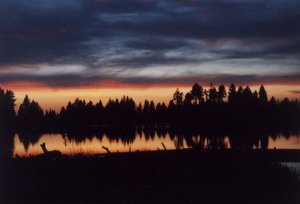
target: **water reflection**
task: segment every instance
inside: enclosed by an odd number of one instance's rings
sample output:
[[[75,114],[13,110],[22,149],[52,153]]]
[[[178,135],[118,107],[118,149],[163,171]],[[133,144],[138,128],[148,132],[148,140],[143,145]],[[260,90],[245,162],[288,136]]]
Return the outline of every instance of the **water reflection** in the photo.
[[[23,134],[25,133],[15,134],[12,144],[8,147],[12,148],[11,155],[26,156],[41,154],[42,150],[39,144],[46,143],[49,150],[55,149],[60,151],[65,154],[92,154],[105,153],[106,151],[102,149],[102,145],[108,147],[111,152],[147,151],[163,149],[162,143],[169,149],[195,148],[196,149],[224,149],[228,148],[239,149],[264,149],[268,148],[289,149],[300,149],[300,142],[299,131],[291,132],[248,131],[227,131],[222,132],[214,131],[206,131],[187,129],[177,129],[165,127],[155,128],[150,127],[136,128],[106,128],[96,131],[79,131],[60,134]]]
[[[13,156],[14,144],[14,139],[13,141],[14,136],[14,132],[10,130],[5,130],[0,128],[0,159],[4,158],[8,158]]]

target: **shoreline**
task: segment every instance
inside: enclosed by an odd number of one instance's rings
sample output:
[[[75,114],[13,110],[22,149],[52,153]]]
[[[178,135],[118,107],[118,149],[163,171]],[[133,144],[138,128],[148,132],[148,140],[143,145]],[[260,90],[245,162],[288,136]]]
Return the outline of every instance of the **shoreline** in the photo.
[[[236,160],[243,159],[260,160],[268,162],[300,162],[300,149],[253,149],[249,150],[229,149],[218,149],[220,150],[207,149],[197,150],[199,149],[185,148],[187,149],[173,150],[163,150],[147,151],[125,152],[97,153],[99,154],[64,154],[61,156],[53,158],[58,160],[63,159],[76,159],[81,157],[87,159],[91,158],[96,159],[110,158],[119,159],[143,158],[156,157],[165,157],[183,159],[204,160],[208,160],[212,159],[215,160],[238,159]],[[10,159],[16,160],[29,159],[54,159],[50,156],[48,157],[44,154],[35,155],[24,157],[14,157]]]

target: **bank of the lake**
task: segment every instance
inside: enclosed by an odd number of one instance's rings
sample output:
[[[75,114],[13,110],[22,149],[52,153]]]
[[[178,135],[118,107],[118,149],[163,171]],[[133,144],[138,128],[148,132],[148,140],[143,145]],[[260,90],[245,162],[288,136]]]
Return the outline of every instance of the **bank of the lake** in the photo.
[[[72,157],[67,156],[54,158],[50,157],[41,157],[11,159],[3,161],[3,166],[1,176],[1,203],[137,203],[299,203],[300,199],[299,191],[300,185],[296,172],[286,166],[271,160],[283,157],[296,160],[299,156],[299,151],[283,150],[253,151],[235,152],[230,150],[225,152],[217,151],[164,151],[110,154],[90,157],[79,155]]]

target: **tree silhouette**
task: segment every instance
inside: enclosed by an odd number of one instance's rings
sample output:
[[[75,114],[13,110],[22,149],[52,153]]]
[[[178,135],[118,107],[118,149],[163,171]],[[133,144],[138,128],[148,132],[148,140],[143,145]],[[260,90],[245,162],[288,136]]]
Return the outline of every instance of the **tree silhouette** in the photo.
[[[201,86],[197,83],[196,82],[193,86],[191,91],[190,92],[190,93],[192,97],[195,101],[195,104],[199,104],[199,103],[203,102],[204,98],[203,99],[204,93],[202,86]]]
[[[23,131],[38,131],[41,129],[43,122],[43,117],[44,117],[42,108],[40,107],[38,103],[33,100],[34,101],[30,101],[29,97],[26,95],[24,99],[22,104],[20,106],[18,111],[18,115],[17,119],[18,121],[18,125],[22,130]]]
[[[15,122],[16,116],[15,109],[14,111],[15,105],[15,100],[16,102],[15,96],[13,92],[9,90],[4,91],[4,90],[0,88],[0,128],[9,128],[13,127]]]
[[[184,101],[185,106],[186,105],[191,105],[192,104],[192,100],[194,99],[193,95],[189,92],[187,93],[186,93]],[[195,103],[197,103],[196,101]]]
[[[53,110],[52,109],[48,110],[50,111],[46,110],[43,121],[43,127],[44,129],[49,131],[54,130],[58,130],[59,125],[60,127],[59,120],[59,115]]]
[[[258,103],[259,98],[258,93],[256,90],[253,92],[253,99],[254,103]]]
[[[220,103],[224,102],[224,99],[227,95],[226,89],[224,85],[220,85],[218,89],[217,98],[217,102]]]
[[[211,86],[208,92],[209,92],[209,99],[208,99],[210,103],[214,103],[213,104],[217,103],[218,97],[218,92],[217,90],[213,85],[212,83]]]
[[[229,88],[228,97],[228,101],[230,104],[234,104],[236,101],[236,97],[237,93],[236,86],[233,84],[231,84]]]
[[[104,116],[104,108],[103,104],[101,100],[100,99],[98,103],[96,103],[94,110],[95,111],[94,118],[95,116],[94,120],[96,123],[97,124],[103,124],[104,120],[103,114]]]
[[[266,104],[268,101],[267,93],[263,85],[261,85],[259,89],[259,94],[258,92],[259,96],[259,100],[261,104]]]
[[[203,93],[205,97],[205,101],[207,102],[208,101],[209,93],[206,89],[205,89]]]
[[[173,95],[173,100],[177,106],[184,104],[183,103],[183,92],[180,92],[178,88],[177,88],[174,94]]]
[[[248,86],[243,90],[242,95],[242,103],[245,104],[251,104],[253,100],[253,97],[252,92],[249,86]]]

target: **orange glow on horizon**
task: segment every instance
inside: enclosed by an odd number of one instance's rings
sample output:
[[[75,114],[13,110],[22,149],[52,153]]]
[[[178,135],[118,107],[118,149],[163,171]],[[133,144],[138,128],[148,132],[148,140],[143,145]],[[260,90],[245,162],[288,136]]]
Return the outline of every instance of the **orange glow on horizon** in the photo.
[[[16,104],[17,104],[16,111],[26,94],[30,99],[38,102],[43,109],[52,109],[59,111],[62,106],[66,106],[69,101],[73,101],[77,98],[84,99],[87,101],[97,102],[101,99],[104,104],[110,99],[120,98],[125,95],[133,98],[137,103],[142,102],[146,99],[155,101],[155,103],[162,102],[168,103],[172,97],[175,90],[179,88],[182,92],[186,93],[191,90],[193,83],[188,84],[180,83],[158,84],[160,83],[145,85],[147,84],[129,84],[112,81],[108,81],[99,83],[79,86],[67,87],[51,87],[41,83],[25,82],[20,82],[10,83],[0,86],[4,89],[13,90],[17,99]],[[280,99],[287,97],[291,99],[300,99],[300,94],[292,93],[291,90],[299,90],[300,86],[297,84],[287,84],[283,85],[279,84],[270,84],[266,83],[265,86],[269,97],[274,96]],[[258,90],[260,85],[254,84],[250,85],[252,90]],[[205,88],[209,88],[209,85],[204,83],[200,83]],[[236,84],[238,85],[247,86],[243,84]],[[226,84],[227,89],[230,84]],[[214,85],[218,87],[218,84]]]

